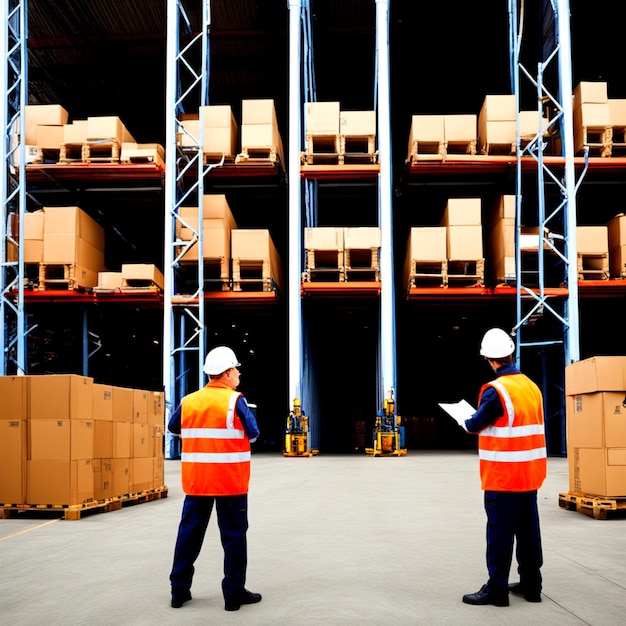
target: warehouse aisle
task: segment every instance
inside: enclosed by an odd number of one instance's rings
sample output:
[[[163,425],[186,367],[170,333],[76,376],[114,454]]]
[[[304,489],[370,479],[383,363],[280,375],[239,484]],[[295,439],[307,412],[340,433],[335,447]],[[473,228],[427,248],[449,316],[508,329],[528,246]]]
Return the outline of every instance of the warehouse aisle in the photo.
[[[0,613],[6,623],[21,626],[46,623],[72,625],[121,623],[134,626],[161,624],[249,623],[254,625],[459,624],[470,625],[587,624],[598,626],[621,623],[626,606],[625,519],[598,520],[558,507],[558,492],[568,491],[567,459],[549,458],[549,475],[540,495],[545,564],[543,602],[535,605],[513,596],[509,608],[467,606],[461,602],[462,594],[478,590],[486,579],[484,559],[484,517],[475,452],[411,452],[405,457],[385,459],[354,455],[322,455],[318,457],[287,459],[273,452],[253,455],[250,512],[248,587],[264,595],[261,604],[243,607],[239,613],[225,613],[220,592],[221,553],[215,520],[211,522],[203,551],[197,565],[192,602],[177,610],[170,608],[168,577],[181,502],[179,461],[165,462],[169,497],[109,512],[85,516],[79,521],[63,521],[45,514],[0,521]]]

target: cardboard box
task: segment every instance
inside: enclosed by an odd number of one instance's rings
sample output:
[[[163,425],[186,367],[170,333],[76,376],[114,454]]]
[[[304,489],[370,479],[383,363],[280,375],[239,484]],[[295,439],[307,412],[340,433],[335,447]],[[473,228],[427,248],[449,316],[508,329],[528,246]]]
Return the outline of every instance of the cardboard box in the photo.
[[[0,403],[0,420],[14,420],[21,421],[27,419],[28,413],[28,376],[12,376],[0,376],[0,397],[2,400]]]
[[[550,120],[546,117],[542,117],[539,121],[538,113],[535,109],[534,111],[520,111],[519,115],[520,125],[520,138],[529,140],[541,134],[545,136],[547,133],[547,126]]]
[[[626,216],[624,213],[620,213],[611,219],[607,224],[609,249],[613,249],[626,244]]]
[[[340,111],[340,126],[339,130],[340,134],[353,137],[357,136],[366,137],[372,136],[376,134],[376,111]]]
[[[43,241],[44,233],[45,211],[41,210],[24,213],[24,225],[23,234],[25,240],[38,240]]]
[[[121,145],[124,142],[135,142],[135,140],[126,128],[124,124],[118,116],[88,116],[87,121],[87,141],[101,140],[116,141]]]
[[[53,235],[45,234],[43,241],[43,264],[58,265],[75,265],[89,270],[89,286],[81,282],[81,286],[89,287],[97,285],[98,273],[105,269],[104,260],[104,250],[93,246],[83,239],[75,235]]]
[[[94,455],[94,427],[93,420],[46,419],[44,420],[28,420],[28,446],[29,460],[70,460],[91,459]]]
[[[212,218],[225,218],[232,221],[236,228],[236,224],[225,194],[205,194],[203,197],[203,219]],[[179,214],[186,219],[190,221],[191,226],[197,228],[198,222],[198,211],[196,207],[180,207]]]
[[[98,501],[106,500],[114,497],[113,490],[113,478],[112,463],[111,459],[94,459],[93,464],[94,486],[94,499]]]
[[[476,260],[484,258],[482,238],[482,226],[478,225],[453,225],[448,227],[447,240],[447,260]]]
[[[205,128],[204,133],[204,140],[203,153],[207,154],[222,155],[232,157],[238,153],[238,132],[233,128]],[[185,145],[194,145],[188,141]]]
[[[137,423],[148,424],[148,410],[149,392],[144,390],[139,390],[135,389],[133,395],[133,422]]]
[[[486,120],[483,118],[479,118],[478,141],[478,149],[482,152],[488,154],[490,146],[504,145],[505,146],[511,145],[511,152],[514,151],[513,147],[516,142],[517,127],[515,121],[498,121]]]
[[[379,227],[344,227],[344,249],[351,250],[368,250],[380,248],[381,244],[381,232]]]
[[[574,132],[582,128],[607,128],[611,126],[611,117],[608,102],[603,104],[590,103],[586,103],[574,109],[573,113],[574,127]]]
[[[206,105],[200,109],[200,113],[204,115],[204,128],[207,129],[223,128],[227,129],[236,128],[236,121],[232,109],[230,105]]]
[[[609,265],[611,278],[626,278],[626,244],[621,246],[616,247],[609,249]]]
[[[123,286],[124,285],[132,286],[132,283],[137,281],[144,282],[150,282],[162,289],[164,284],[164,277],[161,271],[153,264],[122,264],[121,270]]]
[[[430,227],[423,226],[421,227],[411,227],[407,247],[407,256],[409,261],[413,260],[420,261],[444,261],[447,257],[447,231],[445,227],[440,226]]]
[[[570,492],[609,498],[626,496],[626,449],[584,448],[586,447],[574,448],[568,456],[569,476],[569,488]]]
[[[113,421],[112,436],[112,458],[120,458],[129,459],[131,455],[132,427],[132,423],[128,422],[123,422]]]
[[[485,95],[479,116],[479,122],[481,117],[485,121],[511,121],[515,122],[516,118],[516,104],[515,95],[511,94],[503,95]]]
[[[576,244],[578,254],[608,254],[609,249],[608,236],[608,230],[606,226],[576,226]]]
[[[134,398],[134,389],[116,386],[112,386],[113,420],[115,422],[124,422],[133,423]]]
[[[229,259],[231,255],[230,252],[231,230],[228,228],[207,227],[203,229],[203,258],[206,260],[220,260]],[[198,260],[198,246],[195,242],[185,253],[181,260],[188,262]],[[181,234],[183,240],[192,240],[193,232],[183,228]]]
[[[626,448],[626,391],[618,392],[600,392],[581,394],[573,396],[566,396],[567,442],[568,448],[576,447],[597,448],[603,447],[610,448]]]
[[[155,458],[164,458],[164,425],[154,425],[150,424],[149,426],[152,430],[152,456]]]
[[[471,142],[477,140],[477,115],[473,114],[444,114],[444,137],[447,142]]]
[[[64,139],[64,125],[40,125],[37,126],[36,133],[36,144],[39,149],[60,149],[60,146]]]
[[[591,103],[608,103],[608,84],[604,81],[582,81],[574,88],[573,95],[573,109],[579,108],[582,104]]]
[[[93,378],[72,374],[54,374],[52,375],[43,375],[29,376],[28,396],[29,400],[29,416],[30,420],[39,419],[76,419],[83,420],[92,418],[93,410]]]
[[[79,238],[99,250],[104,250],[105,239],[103,227],[78,206],[66,206],[62,207],[44,207],[44,239],[46,235],[55,235],[74,236]]]
[[[63,127],[63,143],[71,145],[82,144],[87,142],[87,133],[88,131],[87,120],[75,120],[70,124],[65,124]]]
[[[136,458],[151,457],[153,452],[152,431],[152,426],[145,423],[133,423],[131,426],[131,443],[130,458]]]
[[[262,278],[272,278],[280,290],[283,284],[283,274],[281,261],[268,229],[236,229],[231,232],[231,256],[234,262],[239,266],[239,270],[245,269],[246,262],[254,262],[257,267],[260,262],[263,273]],[[270,275],[265,275],[268,271]]]
[[[130,461],[128,457],[126,458],[115,458],[111,459],[112,475],[112,488],[113,496],[116,497],[122,496],[130,493]]]
[[[117,290],[122,288],[123,284],[123,278],[122,271],[118,272],[100,271],[98,274],[98,281],[97,285],[98,289],[105,290]]]
[[[338,102],[307,102],[305,112],[305,132],[310,135],[338,135],[340,124],[340,103]]]
[[[622,128],[626,127],[626,99],[608,99],[611,122],[611,125],[615,128]]]
[[[37,145],[37,127],[40,125],[65,125],[68,121],[69,115],[66,109],[58,104],[48,104],[44,105],[26,105],[25,110],[25,131],[26,135],[24,143],[30,145]]]
[[[130,460],[130,493],[139,493],[153,489],[154,485],[154,461],[152,457],[141,457],[139,458],[134,458]]]
[[[113,421],[94,419],[94,434],[93,457],[95,459],[108,459],[113,457]]]
[[[158,392],[154,391],[150,392],[148,418],[148,424],[159,425],[164,427],[165,423],[165,415],[164,392]]]
[[[242,125],[272,124],[278,128],[277,118],[275,108],[274,100],[270,99],[244,99],[242,102],[242,114],[241,121]]]
[[[447,203],[440,226],[456,226],[481,225],[481,198],[450,198]]]
[[[197,147],[200,139],[200,122],[197,116],[195,118],[181,119],[180,124],[179,132],[177,132],[177,144],[181,147]]]
[[[43,240],[25,240],[23,248],[24,250],[24,264],[38,264],[43,263]]]
[[[33,460],[27,462],[28,504],[33,505],[74,505],[93,500],[94,496],[94,487],[93,464],[92,459],[71,461],[59,461]]]
[[[155,457],[153,460],[153,484],[155,489],[165,486],[164,473],[164,461],[162,457]]]
[[[626,390],[626,356],[594,356],[568,365],[565,369],[565,395],[575,395],[591,393],[599,391],[615,391],[620,392]]]
[[[343,239],[344,231],[342,227],[306,227],[304,235],[304,245],[305,249],[323,250],[335,250],[339,251],[344,249],[344,243]]]
[[[0,504],[26,504],[26,498],[27,423],[24,419],[0,419],[0,440],[2,444],[2,454],[0,454]]]
[[[271,153],[271,149],[275,148],[281,163],[285,164],[283,148],[281,137],[277,127],[273,124],[247,124],[241,126],[241,143],[242,151],[247,151],[251,149],[268,149],[268,157]]]
[[[429,143],[433,142],[440,143],[444,142],[445,135],[444,124],[444,115],[412,115],[409,137],[409,154],[414,154],[415,142],[420,143],[420,142]],[[417,152],[420,152],[418,147]]]

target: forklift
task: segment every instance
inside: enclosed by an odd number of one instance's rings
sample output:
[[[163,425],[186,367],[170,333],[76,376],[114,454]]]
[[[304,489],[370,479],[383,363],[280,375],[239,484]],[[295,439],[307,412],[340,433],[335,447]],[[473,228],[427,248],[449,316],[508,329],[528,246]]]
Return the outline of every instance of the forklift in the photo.
[[[285,433],[285,447],[283,451],[283,456],[288,457],[306,457],[318,454],[318,450],[311,450],[310,445],[310,434],[308,422],[308,417],[302,412],[299,398],[294,398],[293,407],[287,419],[287,423]]]
[[[403,443],[401,420],[400,416],[395,416],[395,402],[393,396],[393,390],[390,390],[389,398],[386,398],[383,403],[383,410],[378,412],[375,423],[373,434],[373,448],[366,448],[366,456],[406,456],[407,450],[401,447]]]

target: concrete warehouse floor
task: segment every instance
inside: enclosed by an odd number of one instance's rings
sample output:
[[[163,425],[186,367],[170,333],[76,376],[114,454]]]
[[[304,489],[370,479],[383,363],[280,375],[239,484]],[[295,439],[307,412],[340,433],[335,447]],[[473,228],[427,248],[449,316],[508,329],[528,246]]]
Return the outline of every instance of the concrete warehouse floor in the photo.
[[[43,624],[83,625],[120,623],[126,625],[240,623],[256,625],[345,624],[446,624],[483,625],[573,624],[612,625],[623,622],[626,605],[626,519],[600,520],[558,507],[558,493],[568,491],[567,459],[549,458],[549,475],[539,495],[544,547],[544,595],[542,604],[532,604],[512,595],[510,608],[469,606],[461,602],[462,594],[477,591],[486,580],[485,551],[485,523],[476,452],[409,451],[406,457],[378,458],[355,455],[287,459],[276,453],[253,454],[250,506],[248,589],[264,594],[262,603],[225,613],[220,589],[222,553],[213,517],[196,570],[192,601],[180,609],[171,609],[168,577],[182,501],[179,461],[166,461],[168,497],[109,512],[84,515],[80,520],[67,521],[45,512],[0,521],[0,613],[3,622],[13,626]]]

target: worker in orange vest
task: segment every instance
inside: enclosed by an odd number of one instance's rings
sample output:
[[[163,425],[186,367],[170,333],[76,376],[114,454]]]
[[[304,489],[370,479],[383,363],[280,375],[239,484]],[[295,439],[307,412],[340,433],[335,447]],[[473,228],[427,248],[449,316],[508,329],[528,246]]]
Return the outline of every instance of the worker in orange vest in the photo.
[[[543,561],[537,500],[537,491],[542,485],[546,475],[547,458],[542,394],[538,387],[513,364],[514,343],[510,335],[499,328],[492,328],[483,336],[480,352],[497,376],[480,390],[478,410],[464,422],[466,431],[478,434],[478,447],[480,471],[487,521],[487,556],[488,582],[476,593],[464,595],[463,602],[474,605],[509,606],[509,592],[521,595],[529,602],[541,602],[542,578],[540,570]],[[514,543],[520,581],[509,585],[508,581],[513,553]]]
[[[194,564],[200,552],[214,504],[224,553],[224,575],[222,587],[226,611],[240,610],[241,605],[261,602],[261,594],[251,592],[245,589],[247,562],[247,498],[250,474],[251,444],[260,435],[255,417],[242,394],[236,391],[240,380],[239,363],[232,349],[226,346],[217,346],[209,352],[205,360],[204,371],[210,378],[205,387],[184,397],[168,424],[170,432],[180,435],[182,442],[181,469],[183,490],[186,494],[179,526],[170,578],[171,586],[171,607],[179,608],[192,598],[190,589],[194,572]]]

